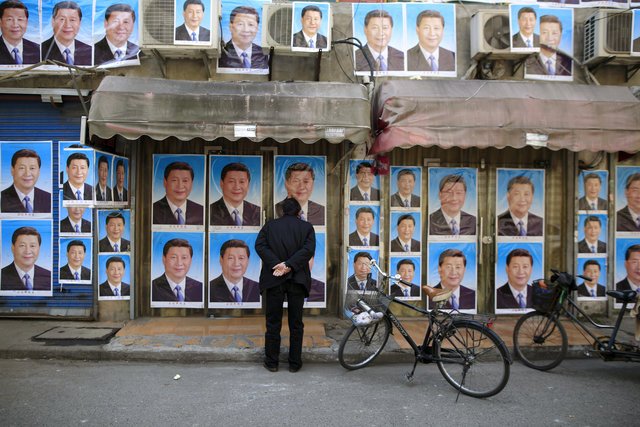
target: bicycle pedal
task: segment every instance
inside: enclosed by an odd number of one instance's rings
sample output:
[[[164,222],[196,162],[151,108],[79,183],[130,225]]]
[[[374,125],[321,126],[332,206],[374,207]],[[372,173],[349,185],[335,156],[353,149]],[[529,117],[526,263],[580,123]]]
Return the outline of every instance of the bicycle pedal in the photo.
[[[411,373],[407,372],[406,374],[405,372],[405,377],[408,382],[412,382],[414,378],[414,375]]]

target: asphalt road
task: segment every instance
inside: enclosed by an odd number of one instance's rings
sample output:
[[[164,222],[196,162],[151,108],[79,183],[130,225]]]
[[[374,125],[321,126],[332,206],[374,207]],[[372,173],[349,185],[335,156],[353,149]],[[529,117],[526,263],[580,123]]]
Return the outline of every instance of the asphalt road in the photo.
[[[261,365],[244,363],[185,364],[27,360],[0,360],[0,422],[3,426],[26,425],[76,426],[87,425],[274,426],[380,426],[395,425],[544,426],[555,425],[590,426],[637,425],[640,390],[640,365],[620,362],[609,363],[593,360],[566,360],[552,372],[544,373],[531,370],[516,362],[512,367],[511,379],[503,392],[491,398],[479,399],[461,396],[456,404],[456,391],[445,382],[435,365],[419,366],[414,381],[409,384],[403,377],[409,366],[405,364],[383,364],[348,373],[337,364],[306,364],[300,372],[293,374],[284,369],[276,373],[267,372]]]

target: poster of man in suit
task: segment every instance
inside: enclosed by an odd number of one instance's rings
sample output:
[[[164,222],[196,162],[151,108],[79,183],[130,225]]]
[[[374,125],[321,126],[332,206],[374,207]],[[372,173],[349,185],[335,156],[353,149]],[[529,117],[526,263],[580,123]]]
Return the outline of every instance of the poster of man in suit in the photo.
[[[413,284],[410,286],[399,282],[391,285],[388,291],[390,296],[396,297],[400,299],[411,300],[419,300],[422,292],[421,285],[422,281],[421,266],[421,257],[417,256],[391,256],[389,259],[389,267],[388,271],[393,274],[399,274],[403,281]]]
[[[287,197],[294,197],[301,206],[301,214],[300,218],[309,222],[315,226],[326,226],[326,156],[275,156],[274,179],[275,218],[282,216],[282,201]]]
[[[99,244],[98,251],[102,253],[114,252],[117,253],[131,251],[131,232],[130,228],[131,220],[131,210],[98,210],[98,232]]]
[[[201,155],[154,155],[153,195],[153,217],[152,221],[154,228],[169,228],[204,229],[205,177],[205,158]]]
[[[1,142],[0,147],[1,166],[0,179],[0,217],[14,217],[18,215],[27,215],[35,217],[52,217],[52,148],[50,142],[34,142],[26,143]]]
[[[444,309],[458,310],[462,312],[471,313],[476,313],[477,267],[477,247],[475,242],[428,242],[428,252],[429,272],[427,281],[428,285],[437,289],[444,289],[453,291],[452,295],[445,305]],[[429,307],[433,307],[431,300]]]
[[[40,62],[40,21],[39,2],[35,0],[5,0],[0,3],[0,69],[14,69]]]
[[[193,308],[204,308],[204,232],[163,232],[153,231],[152,235],[151,284],[151,307],[156,308],[166,307]]]
[[[607,271],[606,258],[598,258],[589,257],[585,258],[578,258],[577,272],[580,272],[583,276],[591,278],[591,280],[578,279],[578,290],[577,288],[578,299],[588,300],[599,299],[606,299],[606,293],[607,289],[606,284]]]
[[[529,55],[525,61],[525,71],[524,75],[527,79],[572,81],[572,60],[568,55],[573,55],[573,9],[568,8],[562,9],[555,9],[540,8],[539,26],[540,30],[540,51],[534,55]]]
[[[42,5],[42,36],[44,40],[41,46],[42,59],[58,61],[63,64],[78,66],[89,66],[93,65],[92,32],[92,17],[93,1],[89,0],[68,1],[64,0],[59,2],[53,1],[45,1]]]
[[[496,314],[520,313],[532,311],[532,290],[531,281],[545,277],[544,260],[544,251],[543,242],[518,242],[498,242],[496,254],[495,293]]]
[[[632,290],[640,292],[640,245],[637,238],[633,239],[627,238],[618,238],[616,241],[615,255],[614,274],[614,289],[619,291]],[[622,308],[622,300],[616,300],[614,308]]]
[[[94,189],[95,193],[96,205],[100,205],[111,204],[113,200],[113,191],[111,185],[112,177],[111,179],[113,160],[113,155],[104,152],[96,151],[95,157],[96,159],[95,170],[95,182],[97,182]]]
[[[635,233],[640,232],[640,167],[634,166],[617,166],[616,171],[616,232],[623,233]]]
[[[311,285],[309,293],[309,297],[305,300],[304,307],[307,308],[325,308],[327,299],[326,258],[326,232],[316,232],[316,249],[314,257],[312,257],[310,261],[311,277]]]
[[[496,212],[498,212],[496,229],[499,237],[507,236],[522,238],[540,237],[544,236],[544,169],[516,169],[498,168],[497,172],[496,189]]]
[[[391,175],[390,184],[391,200],[390,205],[392,210],[398,208],[405,208],[407,209],[420,208],[421,204],[422,174],[422,169],[419,167],[403,166],[391,166]]]
[[[329,3],[304,2],[293,2],[292,23],[292,38],[291,45],[293,51],[309,51],[313,52],[320,49],[326,51],[331,49],[331,11]]]
[[[380,206],[358,205],[349,205],[349,229],[348,245],[352,247],[361,246],[380,246]]]
[[[471,236],[476,235],[477,195],[477,170],[473,168],[432,168],[428,170],[429,178],[429,206],[431,212],[429,216],[429,236]]]
[[[129,176],[129,159],[124,157],[114,156],[113,165],[114,163],[114,171],[112,174],[112,186],[113,200],[114,204],[122,207],[127,205],[129,200],[128,188]]]
[[[602,254],[607,253],[608,217],[606,214],[578,214],[578,253],[582,254],[586,253],[591,254]]]
[[[0,231],[2,247],[0,251],[0,296],[52,296],[53,236],[52,223],[51,219],[9,220],[5,219],[0,222]]]
[[[98,254],[98,301],[105,301],[129,300],[133,289],[133,284],[132,280],[133,276],[130,254],[122,254]]]
[[[606,211],[608,208],[608,171],[604,170],[593,170],[589,171],[581,171],[578,178],[578,210],[591,212],[596,211]]]
[[[407,29],[406,35],[407,41],[407,46],[411,46],[407,51],[407,70],[413,75],[434,75],[446,77],[455,77],[457,68],[456,57],[456,27],[455,4],[429,4],[411,3],[405,5],[406,9]]]
[[[94,64],[103,67],[113,67],[139,65],[139,25],[138,2],[130,0],[112,2],[96,2],[93,28],[94,54]]]
[[[377,270],[371,267],[371,260],[379,261],[379,251],[370,249],[362,250],[360,248],[349,250],[348,257],[348,266],[346,286],[346,291],[356,291],[354,292],[370,291],[374,289],[378,286],[377,277]]]
[[[390,239],[389,247],[391,253],[412,253],[421,252],[422,249],[420,241],[422,234],[421,212],[414,212],[392,211],[391,213],[390,226],[391,230],[389,239]]]
[[[380,180],[375,168],[373,160],[350,160],[350,202],[367,202],[369,201],[380,202]]]
[[[93,261],[92,238],[61,237],[59,241],[59,250],[60,258],[59,263],[60,267],[59,272],[59,282],[84,283],[91,283],[92,259]]]
[[[69,148],[62,150],[60,160],[60,166],[59,170],[64,171],[63,176],[63,192],[64,206],[84,206],[89,207],[94,205],[94,196],[93,192],[94,182],[94,175],[93,171],[94,159],[94,150],[85,148]]]
[[[92,234],[93,209],[80,206],[75,206],[63,207],[63,202],[62,189],[59,192],[59,216],[60,220],[59,227],[59,232],[61,236],[74,235],[72,236],[88,235]]]
[[[212,7],[215,3],[208,1],[204,2],[201,0],[176,0],[175,5],[175,28],[174,43],[182,45],[211,45],[211,35],[212,13],[214,12]]]
[[[262,156],[230,156],[216,155],[209,157],[209,200],[213,201],[209,206],[209,220],[211,226],[226,227],[232,226],[245,227],[260,227],[262,219]]]
[[[261,308],[261,298],[259,286],[259,280],[261,265],[261,261],[254,248],[258,232],[241,232],[231,233],[209,233],[209,297],[208,308]]]
[[[539,6],[534,4],[532,5],[527,5],[509,4],[509,12],[511,33],[511,50],[515,52],[538,52],[540,48],[540,39],[539,32],[540,30],[538,22],[539,12]]]

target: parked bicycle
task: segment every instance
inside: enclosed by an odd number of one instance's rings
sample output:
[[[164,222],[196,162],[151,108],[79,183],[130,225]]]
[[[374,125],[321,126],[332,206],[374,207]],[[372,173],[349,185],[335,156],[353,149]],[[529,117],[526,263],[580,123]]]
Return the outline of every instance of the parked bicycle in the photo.
[[[512,360],[508,348],[499,336],[491,329],[492,319],[487,316],[476,316],[440,310],[451,295],[450,291],[433,296],[432,300],[436,304],[436,308],[430,311],[415,306],[394,297],[387,296],[384,291],[391,284],[398,282],[408,286],[417,286],[401,279],[399,275],[391,276],[381,270],[374,259],[370,265],[378,271],[378,284],[377,288],[360,291],[349,290],[345,305],[345,309],[354,322],[341,341],[338,354],[341,365],[345,368],[351,370],[363,368],[373,362],[384,348],[394,325],[413,350],[415,358],[412,371],[406,374],[407,380],[412,380],[418,362],[425,363],[436,363],[445,380],[460,393],[475,397],[488,397],[499,393],[506,385],[509,379]],[[389,307],[391,303],[400,305],[427,316],[428,322],[423,342],[418,346]],[[424,287],[427,292],[433,288]]]
[[[568,340],[565,328],[561,322],[563,313],[578,327],[590,337],[591,351],[597,354],[605,361],[629,361],[640,362],[640,347],[630,342],[622,342],[617,338],[628,304],[637,300],[637,292],[632,290],[618,291],[607,291],[606,294],[622,302],[623,306],[618,315],[615,325],[598,324],[573,301],[570,292],[577,289],[575,277],[568,273],[553,270],[550,284],[541,279],[533,282],[533,306],[536,311],[525,314],[517,322],[513,332],[514,348],[515,353],[526,366],[543,371],[549,370],[559,365],[566,356],[568,348]],[[576,311],[597,329],[612,330],[607,336],[598,336],[588,329],[588,324],[580,320],[572,310]],[[579,278],[591,280],[578,274]]]

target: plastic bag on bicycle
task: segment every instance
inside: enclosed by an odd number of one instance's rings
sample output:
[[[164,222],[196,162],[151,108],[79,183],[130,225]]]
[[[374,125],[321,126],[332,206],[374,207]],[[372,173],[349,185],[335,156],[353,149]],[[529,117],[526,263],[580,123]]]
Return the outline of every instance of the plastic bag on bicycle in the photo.
[[[577,290],[577,285],[574,277],[568,273],[562,272],[556,272],[551,277],[551,282],[559,284],[565,286],[563,287],[568,287],[569,290],[573,291]]]

